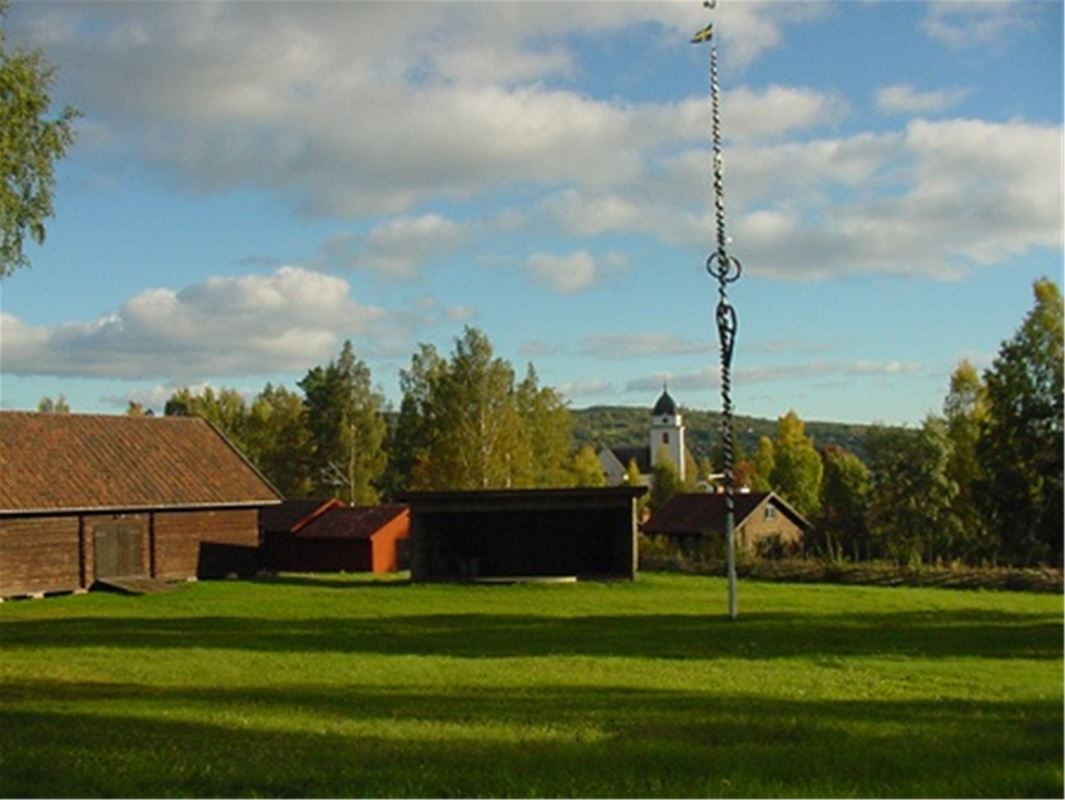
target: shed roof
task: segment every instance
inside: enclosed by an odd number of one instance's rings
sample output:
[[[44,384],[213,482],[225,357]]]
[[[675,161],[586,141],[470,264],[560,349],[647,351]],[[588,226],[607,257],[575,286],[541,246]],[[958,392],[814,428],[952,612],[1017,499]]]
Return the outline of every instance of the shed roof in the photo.
[[[687,493],[675,495],[653,514],[642,527],[646,534],[703,534],[710,531],[723,532],[725,527],[725,495],[716,493]],[[810,528],[810,523],[781,498],[772,492],[740,493],[734,495],[734,523],[737,528],[758,508],[766,502],[771,503],[801,528]]]
[[[245,457],[216,429],[203,419],[192,417],[147,417],[19,412],[0,412],[0,514],[97,510],[262,506],[280,502],[279,494]]]
[[[285,499],[278,505],[265,508],[260,512],[260,526],[265,532],[292,533],[332,507],[342,505],[340,501],[334,498],[317,498],[313,499]]]
[[[300,538],[338,538],[369,539],[385,526],[397,518],[410,513],[407,505],[394,504],[390,505],[349,507],[339,506],[331,508],[298,529],[294,534]]]

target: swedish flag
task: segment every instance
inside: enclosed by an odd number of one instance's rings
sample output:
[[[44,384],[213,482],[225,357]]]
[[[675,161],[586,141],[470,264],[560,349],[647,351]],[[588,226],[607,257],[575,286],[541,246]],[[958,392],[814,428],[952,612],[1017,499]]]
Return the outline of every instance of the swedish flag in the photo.
[[[711,23],[697,32],[691,39],[691,43],[696,44],[708,41],[713,36],[713,23]]]

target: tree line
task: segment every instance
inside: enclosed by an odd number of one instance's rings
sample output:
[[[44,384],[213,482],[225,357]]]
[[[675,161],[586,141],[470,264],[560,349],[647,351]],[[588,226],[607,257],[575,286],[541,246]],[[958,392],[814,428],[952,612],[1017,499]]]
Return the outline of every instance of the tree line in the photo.
[[[794,410],[777,420],[776,436],[760,436],[752,454],[736,449],[735,486],[778,493],[814,525],[806,543],[807,553],[837,559],[891,559],[904,564],[958,561],[974,564],[1062,563],[1063,344],[1061,292],[1051,280],[1034,283],[1035,305],[983,374],[965,360],[953,371],[941,413],[929,415],[918,428],[875,426],[865,436],[863,458],[838,443],[819,448]],[[408,491],[581,486],[602,486],[604,478],[594,445],[574,446],[572,414],[556,390],[542,385],[531,363],[520,380],[509,362],[495,355],[487,335],[468,326],[447,358],[431,345],[421,343],[400,375],[401,403],[392,410],[372,383],[371,371],[346,341],[336,359],[308,370],[295,391],[268,384],[249,402],[236,389],[177,390],[165,404],[167,415],[202,415],[222,430],[286,497],[337,496],[356,504],[373,504]],[[656,509],[678,491],[690,491],[721,462],[719,451],[686,465],[687,483],[666,457],[658,459],[645,503]],[[40,411],[68,411],[63,395],[41,399]],[[633,462],[626,478],[633,484],[643,479]],[[127,413],[146,413],[135,402]]]
[[[815,525],[806,549],[823,556],[859,560],[887,558],[902,564],[960,562],[972,564],[1061,565],[1063,533],[1063,317],[1061,293],[1054,282],[1044,279],[1034,283],[1034,306],[1013,336],[1002,344],[995,359],[982,374],[966,359],[953,371],[941,414],[930,414],[917,429],[874,427],[866,437],[867,461],[836,445],[818,450],[793,411],[779,420],[777,438],[761,437],[754,455],[737,463],[737,482],[757,490],[774,489]]]
[[[601,486],[605,481],[593,447],[573,448],[571,413],[555,389],[542,386],[532,364],[519,381],[510,362],[495,355],[488,337],[477,328],[467,327],[448,358],[441,355],[433,345],[421,344],[400,376],[402,398],[398,411],[389,409],[382,394],[373,386],[370,367],[356,355],[350,341],[346,341],[336,359],[310,369],[298,383],[299,392],[269,384],[248,403],[237,389],[177,390],[165,404],[165,415],[202,415],[225,433],[286,497],[337,496],[355,504],[373,504],[407,491],[582,486]],[[131,404],[130,413],[143,411]]]

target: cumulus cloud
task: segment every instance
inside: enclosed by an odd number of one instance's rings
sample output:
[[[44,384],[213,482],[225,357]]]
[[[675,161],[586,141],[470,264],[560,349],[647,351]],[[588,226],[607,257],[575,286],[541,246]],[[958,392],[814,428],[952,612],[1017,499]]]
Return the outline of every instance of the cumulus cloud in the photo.
[[[959,103],[972,93],[968,89],[956,89],[920,92],[910,85],[893,85],[879,89],[876,95],[876,102],[881,111],[891,114],[906,114],[935,112],[942,111]]]
[[[526,270],[535,281],[560,294],[571,294],[587,290],[596,285],[603,278],[603,265],[592,255],[583,249],[568,254],[534,253],[526,260]]]
[[[116,312],[86,323],[72,322],[48,326],[33,326],[11,314],[0,313],[0,348],[5,372],[15,375],[51,375],[137,379],[163,378],[180,381],[199,380],[209,377],[300,371],[333,355],[341,338],[349,335],[370,351],[398,335],[394,320],[380,308],[362,305],[351,297],[349,284],[342,279],[295,267],[284,267],[266,276],[214,277],[176,291],[168,288],[148,289],[125,301]]]
[[[1062,129],[1022,122],[995,123],[972,119],[914,120],[901,131],[781,143],[740,143],[726,151],[726,199],[734,253],[750,274],[793,280],[820,280],[847,274],[890,273],[954,281],[975,267],[994,264],[1038,247],[1062,247]],[[708,161],[706,150],[692,150],[662,158],[658,176],[635,187],[596,192],[567,189],[544,202],[540,211],[575,235],[596,235],[613,232],[639,232],[676,245],[705,250],[713,232],[707,187]]]
[[[419,216],[394,217],[378,224],[364,234],[345,234],[332,237],[325,242],[316,261],[317,266],[344,269],[366,269],[386,278],[398,280],[411,280],[419,276],[421,267],[454,252],[466,237],[464,227],[439,214],[432,213]]]
[[[1040,12],[1039,3],[999,2],[974,2],[964,3],[951,0],[941,0],[930,4],[922,25],[924,32],[931,38],[955,49],[979,45],[994,46],[1012,33],[1032,30],[1034,26],[1032,15]]]
[[[686,4],[573,2],[560,14],[556,5],[535,3],[464,3],[448,4],[364,3],[247,5],[236,3],[155,4],[115,7],[81,4],[28,8],[15,15],[21,33],[65,66],[59,75],[65,91],[92,114],[86,121],[202,192],[251,187],[276,193],[314,214],[353,216],[406,212],[424,200],[461,197],[523,182],[608,186],[638,176],[646,151],[705,132],[703,102],[623,104],[563,88],[576,67],[571,34],[595,36],[638,25],[659,27],[663,46],[704,23],[704,12]],[[770,4],[735,4],[719,11],[732,59],[746,63],[780,42],[782,28],[820,13]],[[778,113],[754,114],[759,104],[740,91],[734,99],[737,129],[800,124],[822,113],[822,99],[799,90],[775,87],[770,92]]]

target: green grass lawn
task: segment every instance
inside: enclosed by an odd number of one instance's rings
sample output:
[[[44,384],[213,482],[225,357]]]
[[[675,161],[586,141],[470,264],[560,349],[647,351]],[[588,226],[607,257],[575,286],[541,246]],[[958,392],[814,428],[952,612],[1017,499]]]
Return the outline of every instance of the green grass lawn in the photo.
[[[0,794],[7,796],[904,796],[1063,796],[1063,601],[1061,595],[741,582],[741,619],[725,619],[725,583],[715,578],[648,573],[635,583],[496,586],[418,585],[345,576],[287,576],[250,582],[205,582],[142,598],[97,594],[0,604]]]

